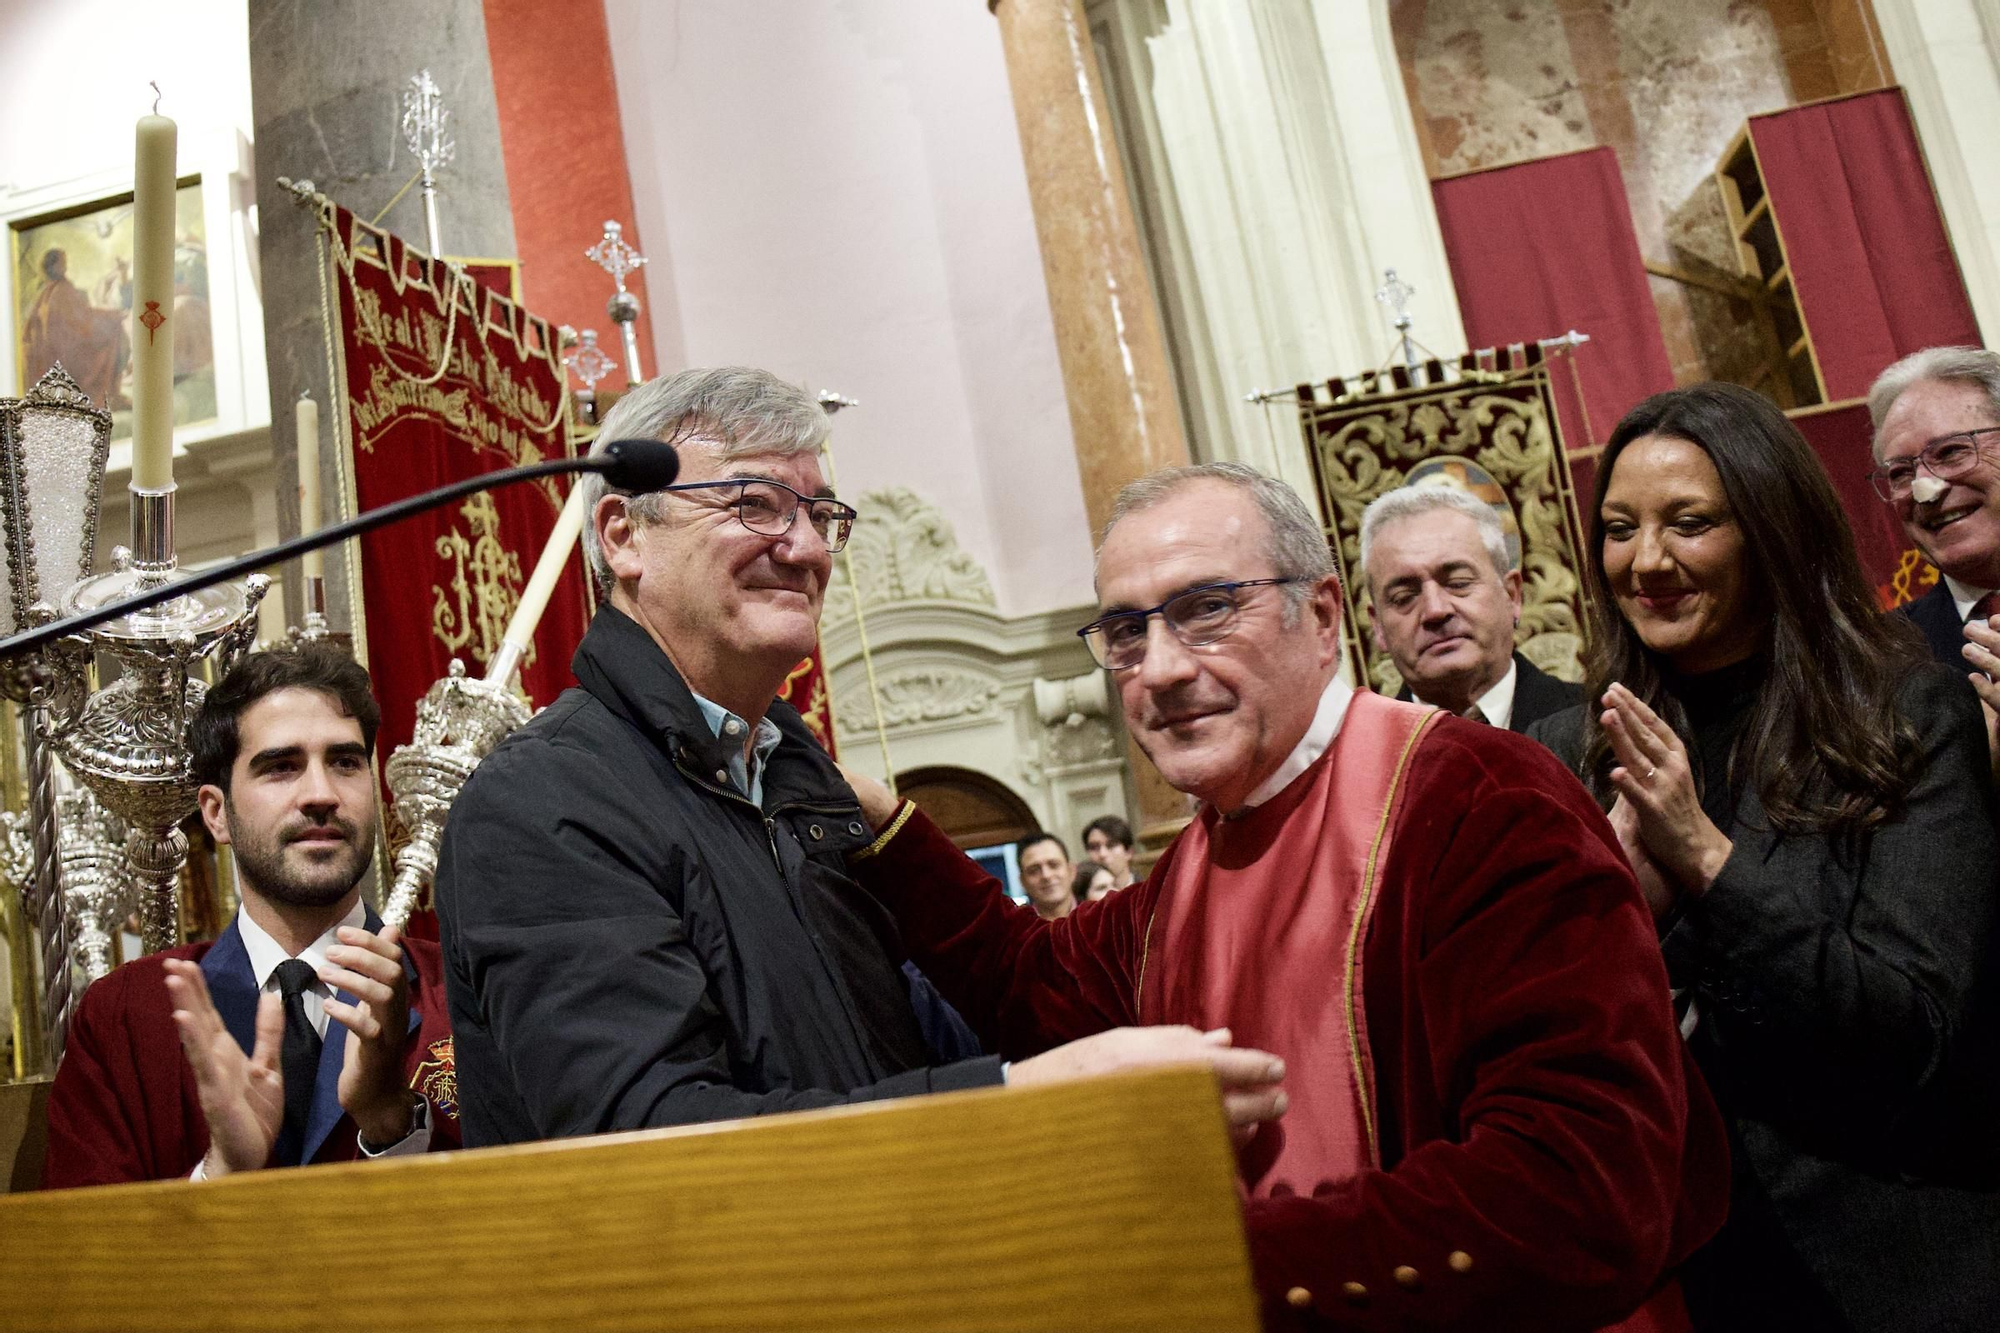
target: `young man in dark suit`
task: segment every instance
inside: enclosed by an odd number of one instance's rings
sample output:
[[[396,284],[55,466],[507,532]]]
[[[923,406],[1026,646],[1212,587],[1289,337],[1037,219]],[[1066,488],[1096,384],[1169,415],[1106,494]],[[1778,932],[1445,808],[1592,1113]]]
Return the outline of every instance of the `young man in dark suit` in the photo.
[[[1582,701],[1582,688],[1543,673],[1513,648],[1522,602],[1522,577],[1509,558],[1504,532],[1492,507],[1454,486],[1403,487],[1377,498],[1363,513],[1360,556],[1374,605],[1374,635],[1377,646],[1390,653],[1406,686],[1401,696],[1509,730],[1524,732],[1531,723]]]
[[[311,649],[251,655],[209,693],[189,733],[203,818],[218,843],[233,846],[242,901],[237,917],[215,942],[183,946],[128,963],[93,985],[79,1003],[50,1099],[45,1188],[181,1177],[201,1179],[262,1167],[419,1152],[458,1144],[450,1035],[435,943],[399,940],[361,900],[359,884],[376,845],[377,799],[369,761],[379,716],[364,669],[337,652]]]

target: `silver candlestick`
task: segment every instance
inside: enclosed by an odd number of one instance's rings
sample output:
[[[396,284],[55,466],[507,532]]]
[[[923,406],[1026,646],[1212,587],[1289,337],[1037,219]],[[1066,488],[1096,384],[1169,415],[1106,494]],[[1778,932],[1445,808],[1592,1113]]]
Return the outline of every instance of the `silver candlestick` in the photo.
[[[628,381],[632,386],[643,382],[635,324],[640,311],[640,304],[636,296],[627,289],[626,277],[644,265],[648,259],[623,240],[621,223],[607,219],[601,239],[585,252],[586,256],[608,272],[614,280],[616,291],[607,304],[607,313],[620,329],[625,353]]]
[[[468,678],[463,662],[454,657],[447,676],[435,682],[418,705],[412,740],[392,753],[384,771],[397,815],[411,836],[395,858],[395,877],[382,913],[385,925],[404,926],[413,910],[422,887],[435,873],[443,829],[453,801],[473,770],[505,737],[530,719],[530,707],[511,687],[511,669],[499,680]]]
[[[133,905],[136,893],[125,852],[127,831],[123,824],[100,804],[86,787],[74,786],[57,797],[62,888],[66,911],[75,929],[70,956],[88,985],[109,973],[114,963],[112,942]]]
[[[450,111],[444,106],[441,90],[426,67],[410,80],[410,85],[403,93],[401,126],[406,146],[418,162],[429,252],[434,259],[442,256],[435,173],[451,162],[455,155],[455,140],[449,132]]]
[[[157,607],[123,616],[67,641],[50,653],[58,678],[80,679],[89,656],[100,651],[118,660],[119,678],[75,707],[73,692],[56,692],[51,703],[52,742],[72,774],[127,826],[126,855],[142,896],[142,937],[148,954],[179,944],[178,875],[188,855],[188,841],[178,825],[197,808],[197,789],[185,733],[206,692],[206,684],[189,673],[193,663],[212,657],[224,672],[254,639],[257,608],[269,586],[269,578],[253,574],[243,586],[225,585],[176,597]],[[82,581],[63,599],[66,613],[86,612],[169,583],[178,568],[173,539],[174,489],[131,491],[133,548],[114,551],[115,571]]]

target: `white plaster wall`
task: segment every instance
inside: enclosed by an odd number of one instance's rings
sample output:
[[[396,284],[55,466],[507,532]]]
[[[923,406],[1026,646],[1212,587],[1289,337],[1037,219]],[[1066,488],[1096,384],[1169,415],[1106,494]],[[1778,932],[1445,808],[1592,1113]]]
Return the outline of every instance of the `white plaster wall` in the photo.
[[[907,485],[937,505],[992,577],[1003,614],[1020,615],[1091,601],[1090,542],[1003,57],[993,20],[975,0],[790,0],[781,6],[725,0],[605,0],[639,227],[648,254],[656,345],[666,368],[744,362],[858,399],[863,406],[838,418],[833,438],[841,491],[851,496],[888,485]]]
[[[180,122],[183,147],[193,138],[237,130],[247,136],[252,126],[246,0],[178,0],[152,4],[139,0],[0,0],[0,187],[29,188],[121,170],[129,178],[132,166],[134,121],[152,106],[148,80],[158,80],[164,94],[160,110]]]

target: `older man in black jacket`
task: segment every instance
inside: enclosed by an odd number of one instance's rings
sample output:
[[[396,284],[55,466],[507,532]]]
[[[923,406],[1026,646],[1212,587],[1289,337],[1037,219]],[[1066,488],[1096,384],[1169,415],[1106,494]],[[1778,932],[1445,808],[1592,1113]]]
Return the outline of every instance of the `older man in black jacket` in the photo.
[[[811,397],[759,370],[686,371],[633,390],[605,420],[601,440],[644,435],[681,446],[684,481],[661,492],[618,495],[591,477],[586,553],[607,596],[573,662],[579,683],[483,762],[455,803],[441,855],[438,895],[465,1141],[477,1145],[719,1119],[1007,1082],[1020,1085],[1163,1062],[1206,1062],[1220,1074],[1230,1115],[1246,1125],[1283,1109],[1275,1060],[1189,1029],[1125,1029],[1002,1068],[992,1057],[937,1065],[913,1010],[894,921],[846,876],[843,857],[871,840],[854,796],[794,711],[773,698],[785,677],[814,647],[825,582],[856,514],[830,495],[819,466],[826,417]]]

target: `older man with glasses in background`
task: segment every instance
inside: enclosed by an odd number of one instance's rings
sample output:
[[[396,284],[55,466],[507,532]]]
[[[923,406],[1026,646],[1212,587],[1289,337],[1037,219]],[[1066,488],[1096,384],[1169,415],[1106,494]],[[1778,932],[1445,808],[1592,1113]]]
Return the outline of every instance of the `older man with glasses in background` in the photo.
[[[633,389],[604,420],[600,442],[643,436],[678,445],[686,482],[644,494],[608,492],[600,478],[587,479],[586,557],[606,596],[572,663],[579,683],[487,757],[456,799],[442,849],[437,893],[465,1141],[473,1146],[746,1116],[1002,1082],[998,1058],[945,1059],[938,1032],[926,1033],[890,920],[846,875],[843,858],[871,840],[854,795],[794,710],[773,696],[814,644],[832,556],[846,543],[857,514],[831,495],[820,466],[827,417],[806,393],[758,369],[687,370]],[[1012,1066],[1003,1077],[1016,1086],[1166,1062],[1204,1064],[1219,1072],[1231,1116],[1250,1125],[1277,1113],[1281,1068],[1265,1053],[1230,1048],[1225,1037],[1186,1029],[1111,1032]]]
[[[990,1046],[1016,1059],[1121,1023],[1180,1023],[1232,1033],[1285,1059],[1288,1108],[1280,1123],[1257,1130],[1240,1157],[1246,1225],[1267,1327],[1397,1327],[1565,1330],[1685,1328],[1673,1268],[1718,1227],[1728,1188],[1724,1130],[1676,1032],[1654,928],[1610,827],[1579,783],[1544,748],[1518,735],[1349,687],[1341,678],[1341,592],[1318,520],[1291,489],[1238,464],[1211,464],[1144,477],[1120,495],[1097,561],[1101,616],[1081,632],[1116,684],[1130,731],[1169,782],[1202,806],[1144,883],[1048,922],[1020,910],[913,807],[858,779],[864,809],[885,831],[856,864],[864,884],[894,912],[916,958]]]
[[[1976,347],[1938,347],[1917,352],[1889,366],[1870,389],[1868,404],[1875,432],[1872,483],[1878,495],[1894,509],[1909,538],[1941,574],[1934,588],[1902,609],[1923,633],[1934,657],[1944,664],[1966,668],[1984,706],[1991,754],[2000,775],[2000,663],[2000,511],[2000,354]]]

